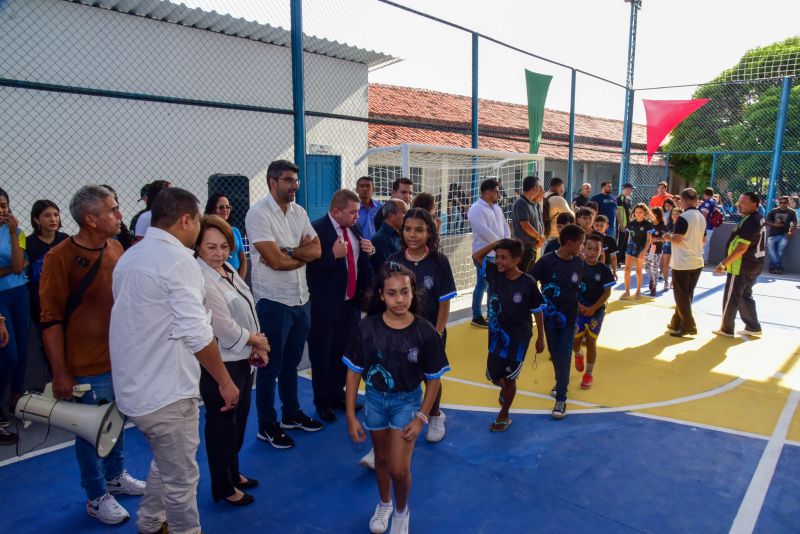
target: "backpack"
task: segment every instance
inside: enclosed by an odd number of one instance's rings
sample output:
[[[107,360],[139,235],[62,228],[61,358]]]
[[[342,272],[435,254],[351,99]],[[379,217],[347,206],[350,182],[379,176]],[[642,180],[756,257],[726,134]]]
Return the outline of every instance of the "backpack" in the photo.
[[[722,211],[717,207],[709,214],[708,219],[709,224],[712,228],[716,228],[722,225],[724,217]]]

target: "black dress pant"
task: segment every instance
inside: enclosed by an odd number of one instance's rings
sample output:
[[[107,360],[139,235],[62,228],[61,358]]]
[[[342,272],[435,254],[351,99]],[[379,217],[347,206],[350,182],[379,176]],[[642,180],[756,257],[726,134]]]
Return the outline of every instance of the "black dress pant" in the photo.
[[[702,268],[691,270],[672,270],[672,284],[673,294],[676,306],[674,314],[668,328],[680,331],[684,333],[692,332],[696,332],[696,324],[692,312],[691,305],[695,289],[702,271]]]
[[[238,403],[233,409],[223,412],[219,411],[225,404],[219,392],[219,386],[212,376],[203,368],[201,372],[200,391],[205,407],[205,440],[210,473],[213,500],[219,500],[234,495],[235,491],[234,483],[238,482],[240,473],[238,455],[242,445],[251,402],[252,388],[254,378],[248,359],[223,363],[240,392]]]
[[[343,406],[345,397],[344,388],[346,380],[347,368],[341,360],[355,327],[360,319],[360,311],[353,301],[345,301],[334,303],[327,301],[320,303],[311,300],[311,323],[308,338],[309,357],[312,370],[312,386],[316,410],[330,409]]]
[[[752,289],[758,278],[758,274],[728,274],[727,276],[723,300],[723,315],[721,329],[728,333],[734,333],[736,313],[738,312],[747,329],[752,332],[761,332],[761,326],[758,319],[755,300],[752,295]]]

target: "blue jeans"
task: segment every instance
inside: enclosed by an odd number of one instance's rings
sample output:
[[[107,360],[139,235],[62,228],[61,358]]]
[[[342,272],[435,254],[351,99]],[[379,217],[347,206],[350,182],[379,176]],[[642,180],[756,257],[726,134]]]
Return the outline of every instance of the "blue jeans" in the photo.
[[[706,229],[706,240],[704,245],[703,256],[705,262],[708,263],[709,261],[710,245],[714,229]]]
[[[786,234],[777,235],[768,237],[767,242],[769,261],[769,267],[772,269],[782,269],[782,257],[786,248],[788,245],[789,241]]]
[[[9,335],[9,343],[0,350],[0,399],[4,399],[7,385],[10,381],[12,395],[25,393],[25,377],[27,362],[28,343],[30,327],[30,299],[27,285],[22,285],[16,287],[0,291],[0,314],[6,318],[6,324]]]
[[[75,451],[81,475],[81,486],[85,489],[88,499],[93,500],[107,493],[106,480],[112,480],[123,472],[124,456],[124,441],[125,431],[120,434],[119,439],[111,453],[104,459],[98,458],[94,444],[88,442],[82,438],[76,436]],[[73,402],[91,405],[105,404],[114,400],[114,395],[111,371],[103,374],[88,376],[77,376],[73,378],[77,384],[91,384],[91,390],[87,392],[81,397],[73,397]]]
[[[545,324],[544,329],[548,347],[551,357],[554,369],[556,382],[556,401],[566,401],[570,374],[572,349],[575,332],[575,323],[567,321],[569,323],[562,327],[556,327],[552,325]]]
[[[290,418],[301,412],[297,392],[297,367],[301,361],[306,340],[310,325],[310,302],[297,306],[289,306],[266,299],[259,299],[256,309],[262,332],[267,336],[270,345],[269,362],[266,367],[258,369],[256,379],[256,406],[258,415],[259,429],[263,429],[268,424],[277,422],[277,414],[275,408],[275,384],[277,380],[282,407],[282,415],[284,419]]]
[[[472,312],[473,320],[483,316],[481,308],[482,300],[488,284],[483,272],[482,266],[473,261],[476,268],[476,282],[472,298]],[[494,263],[495,259],[492,257],[486,256],[484,261],[489,261]]]

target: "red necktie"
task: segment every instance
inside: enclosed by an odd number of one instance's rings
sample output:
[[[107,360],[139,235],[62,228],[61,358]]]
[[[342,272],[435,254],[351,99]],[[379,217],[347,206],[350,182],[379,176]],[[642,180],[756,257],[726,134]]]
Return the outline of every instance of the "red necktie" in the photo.
[[[355,296],[356,290],[356,269],[354,253],[350,239],[348,229],[344,227],[341,227],[343,239],[347,245],[347,253],[346,257],[347,267],[347,287],[346,292],[347,300],[351,300]]]

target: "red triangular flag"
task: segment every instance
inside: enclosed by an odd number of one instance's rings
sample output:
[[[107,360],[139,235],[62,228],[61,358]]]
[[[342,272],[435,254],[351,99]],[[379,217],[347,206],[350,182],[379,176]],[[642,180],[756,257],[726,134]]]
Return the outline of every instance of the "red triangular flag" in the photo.
[[[656,153],[662,141],[679,123],[709,101],[709,99],[694,99],[690,100],[643,100],[646,113],[647,125],[647,160],[649,164],[653,154]]]

